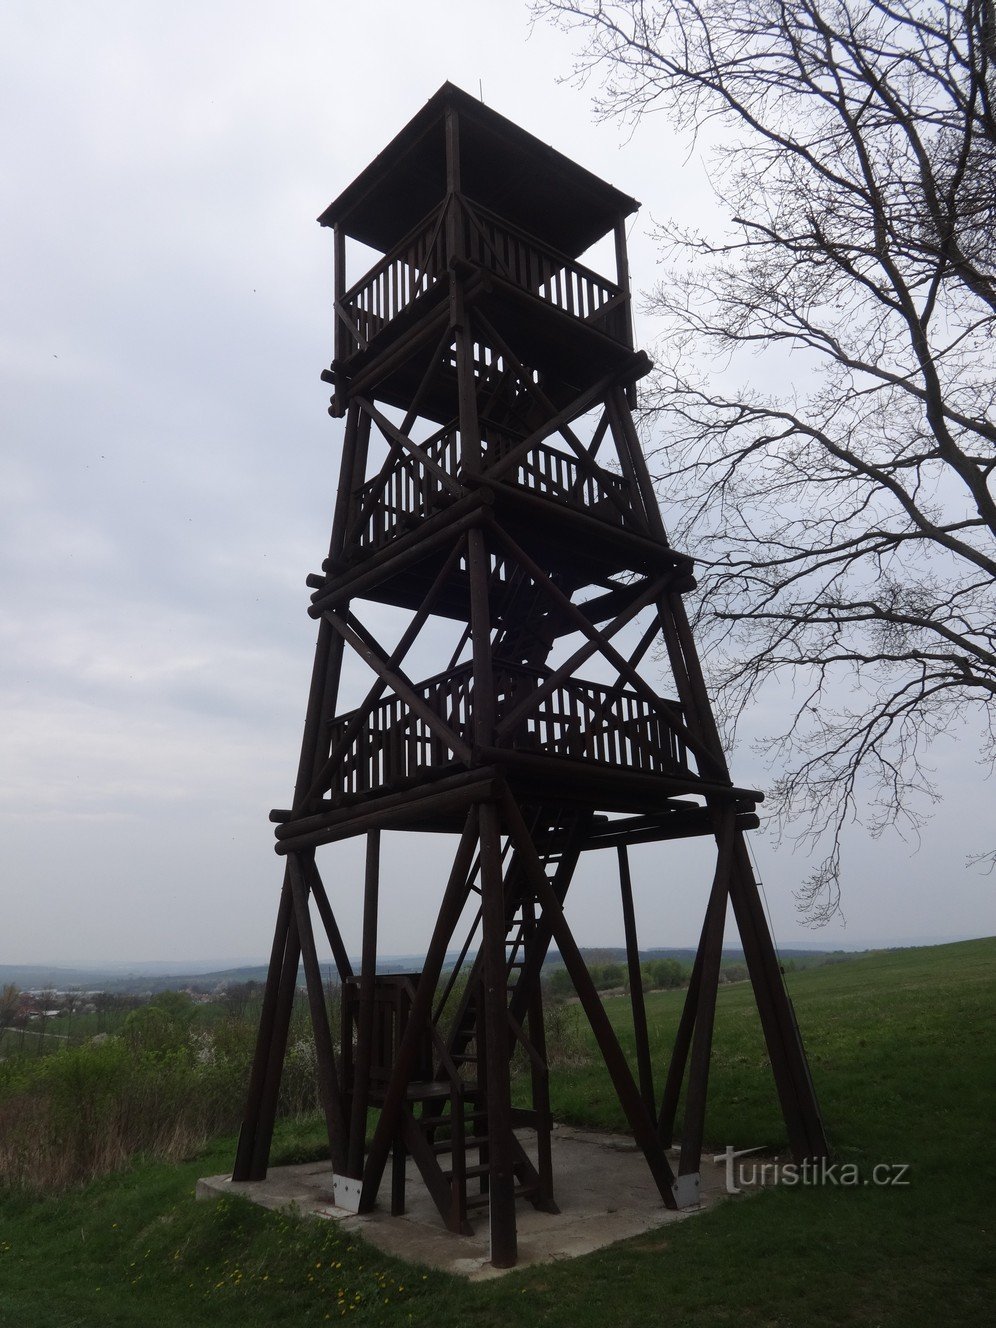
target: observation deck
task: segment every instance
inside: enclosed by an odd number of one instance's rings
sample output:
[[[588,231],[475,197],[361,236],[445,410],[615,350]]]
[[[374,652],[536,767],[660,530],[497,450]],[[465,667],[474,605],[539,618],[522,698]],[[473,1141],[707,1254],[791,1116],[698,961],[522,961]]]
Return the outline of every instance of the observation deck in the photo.
[[[634,365],[624,221],[640,204],[452,85],[447,83],[318,219],[334,231],[336,249],[335,354],[326,378],[336,385],[331,411],[342,414],[346,397],[376,385],[379,400],[406,410],[423,383],[436,348],[434,331],[447,325],[454,279],[459,278],[462,299],[481,308],[502,344],[511,345],[553,402],[560,406],[605,373]],[[442,423],[456,414],[456,373],[438,375],[420,398],[420,411]],[[347,277],[347,241],[356,241],[382,256],[355,281]],[[616,273],[610,278],[580,261],[588,249],[609,235]],[[503,358],[500,346],[478,343],[482,373]],[[403,339],[405,354],[390,358]]]

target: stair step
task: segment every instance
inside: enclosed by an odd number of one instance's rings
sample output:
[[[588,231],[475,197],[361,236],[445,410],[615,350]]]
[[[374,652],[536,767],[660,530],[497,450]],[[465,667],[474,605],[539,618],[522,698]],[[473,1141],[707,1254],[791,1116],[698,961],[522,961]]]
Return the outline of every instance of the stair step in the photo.
[[[415,1123],[422,1129],[432,1129],[451,1125],[451,1118],[447,1113],[446,1115],[420,1116]],[[464,1121],[486,1120],[488,1115],[487,1110],[481,1109],[464,1113]]]
[[[490,1165],[486,1163],[465,1167],[464,1172],[464,1176],[468,1179],[472,1179],[482,1177],[490,1174]],[[444,1171],[444,1175],[447,1181],[452,1180],[453,1176],[453,1171]]]
[[[516,1199],[521,1198],[528,1198],[538,1192],[539,1186],[535,1183],[514,1186],[513,1195]],[[466,1200],[467,1209],[486,1207],[490,1202],[490,1195],[486,1193],[478,1195],[468,1196]]]
[[[491,1138],[487,1135],[477,1135],[467,1134],[464,1141],[465,1149],[478,1149],[489,1145]],[[437,1154],[441,1154],[452,1151],[452,1138],[432,1143],[431,1149]]]

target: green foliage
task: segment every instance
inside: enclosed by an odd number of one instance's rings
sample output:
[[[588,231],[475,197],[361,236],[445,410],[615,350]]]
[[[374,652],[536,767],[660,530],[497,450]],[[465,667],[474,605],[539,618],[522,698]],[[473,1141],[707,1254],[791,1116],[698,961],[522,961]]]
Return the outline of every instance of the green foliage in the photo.
[[[146,1004],[129,1013],[124,1022],[122,1031],[124,1039],[133,1050],[150,1052],[165,1055],[181,1052],[189,1046],[190,1032],[195,1010],[191,997],[184,992],[166,991],[156,995]]]
[[[241,1120],[259,1010],[246,1007],[244,1018],[221,1014],[206,1024],[198,1017],[201,1011],[186,994],[166,991],[126,1015],[119,1036],[102,1035],[80,1046],[65,1047],[45,1057],[21,1056],[0,1062],[0,1183],[40,1191],[59,1191],[122,1167],[139,1153],[175,1161],[191,1155],[216,1133],[236,1129]],[[281,1114],[291,1116],[314,1111],[317,1104],[314,1046],[304,1009],[298,1007],[293,1018],[278,1107]]]
[[[689,970],[675,959],[663,958],[648,961],[640,966],[645,989],[670,989],[682,986],[688,981]]]

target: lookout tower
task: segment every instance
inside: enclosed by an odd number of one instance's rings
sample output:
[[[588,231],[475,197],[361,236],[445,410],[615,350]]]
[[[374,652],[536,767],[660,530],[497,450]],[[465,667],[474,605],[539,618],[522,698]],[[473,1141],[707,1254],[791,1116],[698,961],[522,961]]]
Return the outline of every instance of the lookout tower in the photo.
[[[633,346],[625,225],[637,203],[448,83],[321,216],[336,251],[331,415],[346,419],[330,549],[320,575],[308,577],[318,638],[293,807],[271,813],[285,875],[234,1179],[264,1177],[299,962],[305,970],[337,1200],[363,1212],[373,1206],[390,1159],[392,1212],[405,1209],[405,1157],[411,1157],[448,1227],[460,1233],[485,1209],[495,1265],[515,1263],[517,1200],[556,1212],[540,967],[553,943],[570,973],[635,1139],[668,1207],[696,1203],[716,991],[728,901],[736,918],[792,1148],[797,1160],[827,1153],[820,1117],[743,839],[761,794],[732,785],[681,598],[695,586],[691,559],[669,545],[631,415],[636,383],[650,364]],[[653,1065],[642,998],[628,848],[700,835],[716,843],[715,871],[703,885],[703,930],[674,1047],[666,1066]],[[387,976],[376,971],[381,834],[396,831],[448,834],[455,847],[421,974]],[[635,1067],[622,1052],[562,908],[582,853],[608,855],[604,889],[621,890],[636,1047]],[[366,878],[326,891],[316,852],[365,835]],[[355,973],[335,919],[334,896],[347,888],[363,894],[362,963]],[[341,1028],[330,1027],[315,941],[316,916],[334,955],[343,991]],[[531,1101],[512,1108],[509,1063],[521,1047]],[[662,641],[671,684],[661,693],[646,655]],[[344,707],[345,680],[366,669],[366,692]],[[667,1158],[684,1085],[677,1175]],[[598,242],[603,275],[581,260]],[[369,1109],[379,1112],[371,1144],[366,1140]],[[457,950],[461,961],[445,976],[446,953]],[[382,639],[385,618],[398,624],[391,640]]]

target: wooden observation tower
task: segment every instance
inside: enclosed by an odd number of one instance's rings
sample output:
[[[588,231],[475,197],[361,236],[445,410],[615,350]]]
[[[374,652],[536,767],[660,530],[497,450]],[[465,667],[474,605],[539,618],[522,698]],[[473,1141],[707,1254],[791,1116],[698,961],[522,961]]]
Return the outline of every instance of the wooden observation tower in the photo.
[[[448,83],[321,216],[336,245],[331,414],[346,421],[329,557],[309,583],[319,631],[293,808],[272,813],[285,874],[234,1180],[265,1176],[292,1001],[303,960],[337,1201],[364,1212],[373,1206],[390,1159],[392,1212],[403,1212],[406,1156],[415,1163],[448,1228],[461,1233],[485,1209],[496,1266],[516,1262],[516,1199],[556,1212],[540,969],[552,944],[568,969],[637,1143],[668,1207],[696,1203],[712,1029],[728,901],[737,922],[792,1149],[798,1161],[827,1153],[820,1116],[743,839],[760,795],[731,784],[681,598],[694,586],[691,559],[669,545],[631,415],[636,383],[650,363],[633,345],[624,222],[638,204]],[[704,924],[675,1045],[666,1066],[652,1065],[642,1001],[628,847],[701,835],[716,843],[715,873],[703,885]],[[385,830],[450,834],[455,848],[421,974],[376,973],[380,836]],[[631,977],[636,1066],[622,1052],[562,909],[581,854],[606,851],[605,890],[618,876]],[[361,971],[354,973],[315,852],[360,834],[366,837]],[[342,1028],[331,1028],[314,937],[318,920],[342,980]],[[510,1061],[520,1047],[531,1085],[529,1107],[511,1106]],[[382,256],[350,285],[347,252],[358,243]],[[615,272],[604,277],[579,260],[599,240]],[[473,957],[465,987],[443,972],[451,952]],[[664,665],[643,663],[660,641],[671,670],[667,694],[655,685]],[[684,1086],[677,1175],[667,1159]],[[366,672],[365,692],[344,708],[345,681]],[[369,1109],[379,1112],[371,1143],[366,1142]],[[382,641],[384,621],[398,622],[396,636]]]

